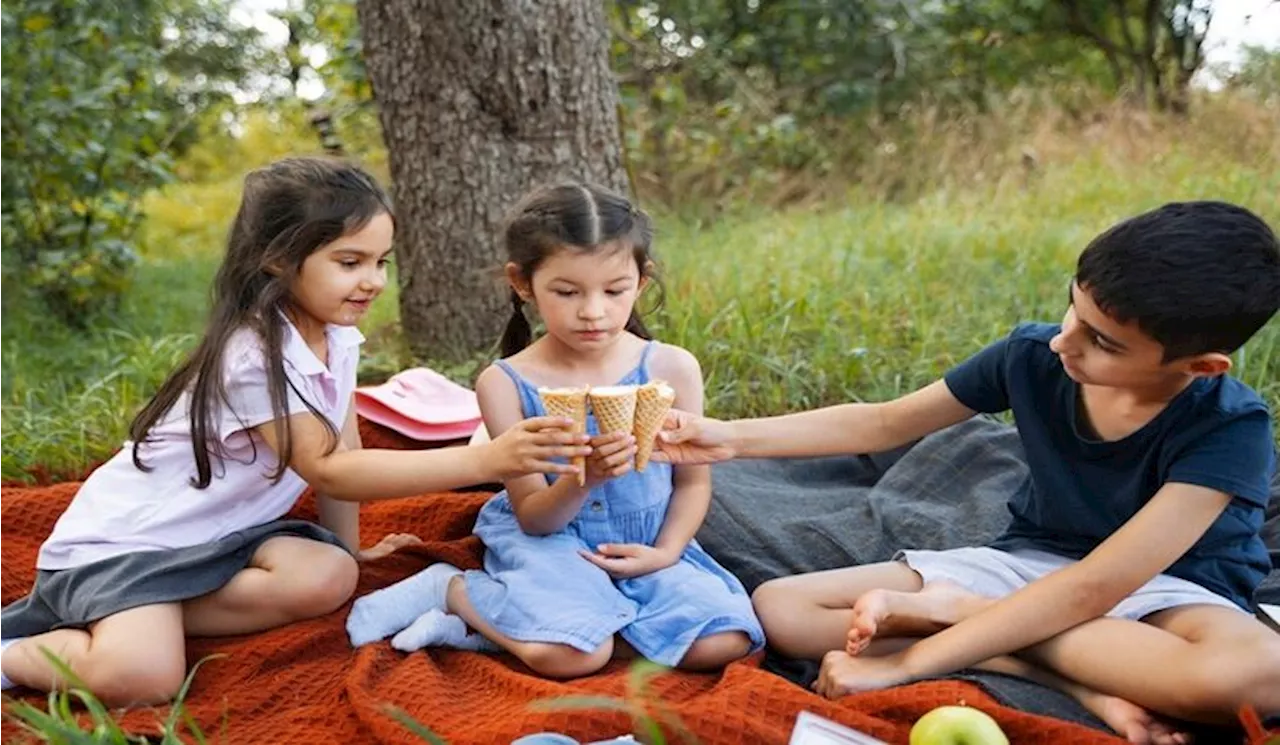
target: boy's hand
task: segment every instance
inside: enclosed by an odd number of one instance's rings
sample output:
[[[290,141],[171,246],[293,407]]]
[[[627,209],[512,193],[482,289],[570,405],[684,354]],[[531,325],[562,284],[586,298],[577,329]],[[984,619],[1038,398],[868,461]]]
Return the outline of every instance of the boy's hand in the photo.
[[[654,460],[663,461],[677,465],[698,465],[714,463],[734,458],[737,454],[731,446],[732,426],[727,422],[699,416],[673,408],[668,414],[656,442],[658,450],[654,454]]]
[[[402,548],[417,545],[422,545],[423,541],[415,535],[404,533],[395,533],[386,536],[374,546],[359,550],[356,555],[357,562],[367,562],[382,558]]]
[[[667,551],[643,544],[599,544],[596,554],[586,551],[579,552],[583,557],[615,578],[619,579],[637,577],[657,571],[673,565],[679,560],[679,554],[673,555]]]
[[[586,487],[590,488],[610,479],[623,475],[633,469],[633,459],[637,449],[634,437],[630,434],[619,432],[596,436],[590,440],[591,454],[586,461],[587,474]]]
[[[574,433],[568,430],[575,424],[570,418],[545,416],[523,420],[487,444],[478,446],[488,448],[485,461],[499,481],[535,473],[574,474],[579,470],[570,463],[553,462],[553,458],[570,459],[589,455],[593,449],[587,445],[589,438],[585,433]]]

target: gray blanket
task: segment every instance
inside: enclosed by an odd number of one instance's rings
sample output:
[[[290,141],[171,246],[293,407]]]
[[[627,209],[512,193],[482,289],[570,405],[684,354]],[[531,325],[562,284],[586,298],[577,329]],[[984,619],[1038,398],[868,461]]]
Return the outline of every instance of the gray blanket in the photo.
[[[1013,428],[989,419],[975,418],[894,452],[879,455],[787,460],[744,460],[717,465],[713,470],[713,506],[697,538],[704,547],[751,590],[767,579],[798,573],[886,561],[900,548],[941,549],[987,543],[1008,523],[1007,499],[1028,476],[1021,445]],[[960,676],[980,683],[999,699],[1018,708],[1100,727],[1104,726],[1064,696],[1034,684],[1004,676],[967,671]],[[1272,551],[1273,565],[1280,570],[1280,492],[1278,475],[1264,535]],[[771,656],[766,665],[803,685],[817,673],[813,664]],[[1280,601],[1280,571],[1273,571],[1258,595],[1259,602]]]

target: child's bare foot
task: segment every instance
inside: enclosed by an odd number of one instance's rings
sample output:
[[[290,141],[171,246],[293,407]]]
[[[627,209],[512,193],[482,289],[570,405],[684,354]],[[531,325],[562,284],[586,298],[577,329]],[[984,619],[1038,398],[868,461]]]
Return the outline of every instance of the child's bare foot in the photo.
[[[976,612],[991,601],[947,582],[927,583],[919,592],[904,592],[884,590],[872,590],[859,597],[853,608],[854,615],[847,638],[846,653],[857,656],[878,636],[919,636],[931,634],[943,629]]]
[[[1193,739],[1190,734],[1179,730],[1169,723],[1155,716],[1141,707],[1123,699],[1095,692],[1091,692],[1088,696],[1077,697],[1085,707],[1120,735],[1132,743],[1138,743],[1142,745],[1188,745]]]

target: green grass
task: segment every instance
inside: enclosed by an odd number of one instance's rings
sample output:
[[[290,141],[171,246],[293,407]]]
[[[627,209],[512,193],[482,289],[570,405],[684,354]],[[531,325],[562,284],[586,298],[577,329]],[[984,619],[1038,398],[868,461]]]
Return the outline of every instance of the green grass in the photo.
[[[1245,204],[1280,226],[1280,162],[1265,149],[1248,158],[1207,153],[1172,138],[1169,147],[1140,164],[1096,146],[1045,164],[1030,181],[989,178],[976,186],[943,188],[917,201],[895,205],[855,188],[838,206],[776,213],[730,215],[711,220],[658,214],[658,252],[665,274],[666,304],[651,320],[658,336],[694,351],[705,369],[708,412],[724,417],[777,413],[841,401],[886,399],[924,385],[1022,320],[1058,320],[1075,258],[1089,238],[1116,220],[1174,199],[1215,198]],[[6,286],[3,296],[3,479],[29,479],[32,471],[70,476],[109,455],[123,440],[128,421],[200,333],[209,282],[235,202],[236,182],[171,187],[147,200],[152,216],[144,235],[146,260],[122,309],[81,332],[58,327],[29,297]],[[412,363],[399,336],[394,287],[374,308],[362,326],[368,337],[361,377],[375,380]],[[1237,357],[1236,373],[1280,411],[1280,322],[1273,321]],[[205,207],[196,220],[181,208],[194,194]],[[468,369],[438,365],[465,381]]]

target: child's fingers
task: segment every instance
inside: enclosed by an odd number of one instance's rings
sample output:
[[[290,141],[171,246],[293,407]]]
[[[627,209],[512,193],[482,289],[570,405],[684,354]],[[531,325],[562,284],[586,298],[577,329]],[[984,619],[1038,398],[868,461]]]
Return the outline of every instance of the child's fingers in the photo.
[[[542,473],[564,475],[578,474],[579,469],[571,464],[542,460],[534,460],[526,463],[525,470],[530,473]]]
[[[593,450],[588,446],[541,446],[535,453],[536,457],[540,459],[585,457],[592,454]]]
[[[600,452],[600,457],[601,461],[605,466],[610,468],[627,463],[633,458],[638,448],[633,443],[611,453]]]
[[[574,420],[568,417],[552,416],[541,416],[523,420],[518,426],[528,431],[534,432],[538,432],[542,430],[564,430],[571,429],[575,424]]]
[[[554,429],[538,430],[531,439],[536,445],[589,445],[590,437],[584,433],[575,433]]]
[[[605,556],[628,558],[633,558],[638,556],[642,551],[649,547],[636,544],[599,544],[596,548],[598,553]]]
[[[588,551],[580,550],[579,553],[583,558],[599,568],[612,574],[615,569],[616,560],[611,560]]]
[[[636,445],[634,436],[626,433],[615,433],[605,437],[597,437],[591,441],[591,446],[603,458],[629,449],[634,450]]]

